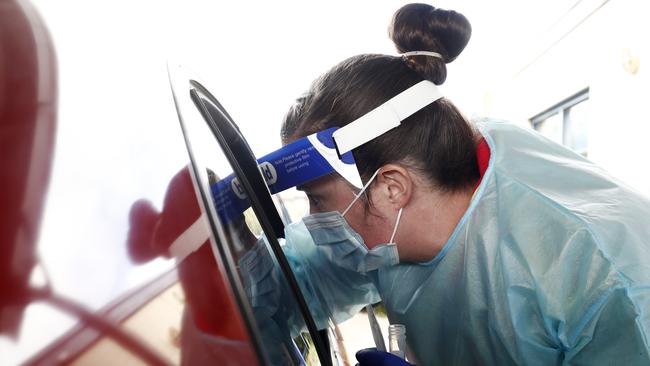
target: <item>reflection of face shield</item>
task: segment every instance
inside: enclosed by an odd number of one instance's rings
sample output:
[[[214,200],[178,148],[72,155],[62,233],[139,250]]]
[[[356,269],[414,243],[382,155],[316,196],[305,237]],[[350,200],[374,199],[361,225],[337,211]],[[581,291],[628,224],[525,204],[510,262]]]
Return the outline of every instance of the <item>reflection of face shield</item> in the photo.
[[[434,83],[425,80],[414,85],[358,119],[341,128],[331,128],[297,140],[257,160],[259,168],[272,194],[306,183],[331,173],[336,172],[352,185],[358,188],[363,186],[351,151],[356,148],[399,126],[402,121],[421,109],[441,98],[442,95]],[[222,220],[229,221],[240,215],[250,205],[236,177],[232,175],[212,185],[212,191],[218,213]]]

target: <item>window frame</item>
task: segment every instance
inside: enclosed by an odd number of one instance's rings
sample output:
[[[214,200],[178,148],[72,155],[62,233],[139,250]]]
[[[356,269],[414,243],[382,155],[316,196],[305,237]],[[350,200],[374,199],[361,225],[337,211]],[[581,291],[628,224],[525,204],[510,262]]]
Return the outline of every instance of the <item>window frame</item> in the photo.
[[[573,150],[582,155],[586,156],[589,150],[583,151],[577,151],[572,148],[574,147],[569,146],[567,141],[569,134],[568,130],[570,126],[570,113],[567,112],[572,108],[579,104],[589,100],[590,87],[587,87],[547,109],[537,114],[529,119],[531,126],[534,130],[538,131],[541,124],[556,114],[560,115],[562,119],[562,145]]]

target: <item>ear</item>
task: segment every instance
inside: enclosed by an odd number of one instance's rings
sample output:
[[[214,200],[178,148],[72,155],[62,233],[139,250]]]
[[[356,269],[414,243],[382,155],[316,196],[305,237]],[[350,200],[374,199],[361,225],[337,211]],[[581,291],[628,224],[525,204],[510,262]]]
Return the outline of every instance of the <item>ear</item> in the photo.
[[[394,205],[397,209],[405,207],[409,202],[413,194],[414,184],[412,177],[408,170],[402,166],[395,164],[386,164],[379,170],[377,178],[378,185],[381,189],[389,204]]]

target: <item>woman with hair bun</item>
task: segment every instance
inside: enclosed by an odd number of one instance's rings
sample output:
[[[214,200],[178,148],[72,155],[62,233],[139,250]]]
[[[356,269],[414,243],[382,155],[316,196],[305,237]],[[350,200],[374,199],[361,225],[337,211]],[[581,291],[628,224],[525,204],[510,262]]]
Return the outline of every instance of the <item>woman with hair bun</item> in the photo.
[[[532,132],[503,122],[484,121],[471,124],[436,88],[446,80],[446,66],[460,55],[471,37],[471,25],[462,14],[424,4],[409,4],[396,11],[389,32],[400,56],[365,54],[348,58],[320,77],[287,113],[281,133],[285,145],[332,127],[336,129],[332,136],[339,158],[351,152],[363,184],[361,189],[336,172],[301,185],[310,201],[310,215],[287,228],[285,250],[301,283],[312,282],[302,288],[318,323],[325,327],[323,319],[344,320],[366,304],[383,301],[391,323],[405,324],[410,360],[422,365],[529,364],[649,364],[650,290],[650,202],[584,158]],[[388,353],[366,349],[357,355],[361,365],[404,363]]]

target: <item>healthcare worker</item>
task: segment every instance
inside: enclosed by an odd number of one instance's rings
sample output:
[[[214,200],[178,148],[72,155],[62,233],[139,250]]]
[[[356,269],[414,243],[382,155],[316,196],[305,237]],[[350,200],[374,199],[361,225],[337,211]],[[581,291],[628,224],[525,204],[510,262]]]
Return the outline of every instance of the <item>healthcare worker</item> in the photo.
[[[389,31],[400,56],[368,54],[351,57],[321,76],[287,113],[281,134],[292,159],[306,140],[324,158],[328,147],[340,161],[354,166],[362,184],[342,168],[300,184],[310,201],[310,215],[286,228],[284,249],[319,327],[349,318],[367,303],[384,302],[390,322],[405,325],[411,361],[421,365],[596,364],[650,365],[648,338],[650,319],[650,201],[581,156],[531,131],[502,122],[469,122],[437,89],[446,79],[446,64],[457,58],[470,39],[471,27],[464,15],[423,4],[409,4],[396,11]],[[273,279],[273,265],[257,265],[244,277],[251,297]],[[365,350],[357,354],[360,364],[404,364],[400,359],[381,351]],[[255,302],[261,308],[278,308],[281,298],[264,293]],[[256,244],[242,257],[242,263],[263,255],[264,247]]]
[[[422,4],[409,4],[396,11],[389,33],[400,56],[368,54],[351,57],[321,76],[288,112],[281,133],[286,146],[332,128],[334,148],[341,159],[351,152],[363,184],[361,188],[342,174],[333,173],[301,184],[310,201],[310,216],[287,227],[285,250],[320,327],[326,317],[338,323],[366,304],[382,300],[391,323],[405,324],[411,361],[420,365],[595,364],[650,365],[650,202],[586,159],[532,131],[501,122],[468,122],[458,109],[437,90],[446,79],[446,64],[457,58],[470,39],[471,25],[462,14]],[[374,349],[358,353],[359,364],[401,364],[401,360]],[[254,281],[263,282],[264,274],[257,267]]]

